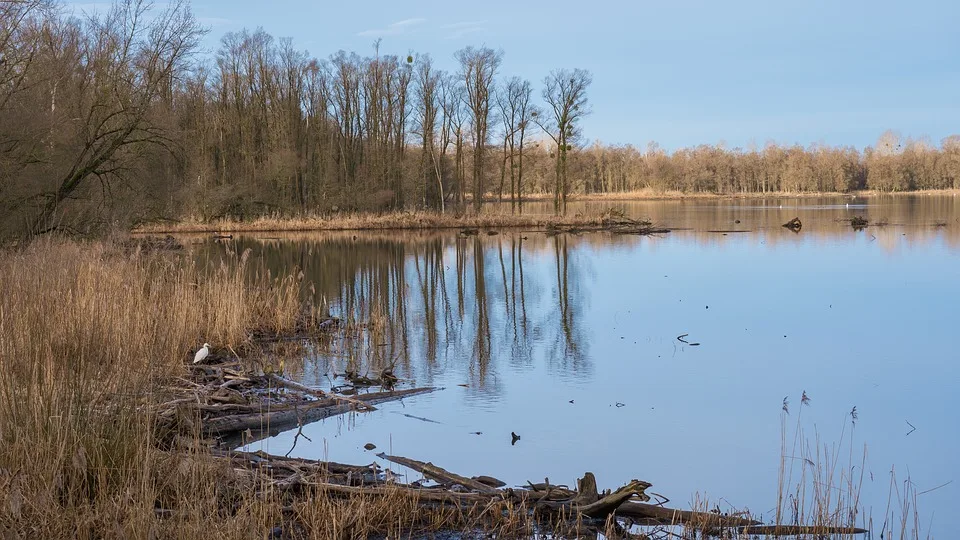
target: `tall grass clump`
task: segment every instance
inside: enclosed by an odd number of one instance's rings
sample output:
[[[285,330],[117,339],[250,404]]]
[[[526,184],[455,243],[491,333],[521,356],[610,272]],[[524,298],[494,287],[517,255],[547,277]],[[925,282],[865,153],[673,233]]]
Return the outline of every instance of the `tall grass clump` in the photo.
[[[823,530],[830,528],[863,528],[890,538],[895,537],[905,540],[918,540],[924,537],[919,525],[919,513],[916,503],[916,490],[909,478],[901,486],[897,482],[895,473],[891,470],[891,486],[882,523],[876,521],[866,508],[862,497],[865,481],[873,475],[868,472],[867,445],[859,446],[855,441],[856,426],[859,416],[856,405],[847,413],[838,440],[832,443],[824,443],[818,431],[809,436],[804,429],[803,410],[812,402],[804,391],[791,421],[790,401],[784,397],[781,415],[781,455],[778,478],[778,496],[774,523],[781,525],[801,525]],[[859,534],[810,534],[802,538],[863,538]]]
[[[210,486],[214,475],[223,473],[208,465],[185,462],[157,449],[151,407],[162,401],[164,384],[183,373],[191,351],[204,341],[220,346],[241,344],[252,328],[293,326],[299,306],[299,282],[295,279],[280,280],[250,274],[244,257],[214,269],[201,268],[182,255],[130,254],[108,244],[42,240],[17,251],[0,252],[0,537],[38,538],[145,537],[169,525],[156,519],[158,506],[189,507],[209,521],[220,507]]]

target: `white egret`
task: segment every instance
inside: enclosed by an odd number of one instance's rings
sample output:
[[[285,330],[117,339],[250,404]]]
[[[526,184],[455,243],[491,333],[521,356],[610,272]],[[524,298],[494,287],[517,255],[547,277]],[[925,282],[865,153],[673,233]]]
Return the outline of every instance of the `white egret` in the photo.
[[[202,347],[196,352],[193,362],[195,364],[200,362],[204,360],[209,354],[209,350],[210,346],[208,343],[204,343]]]

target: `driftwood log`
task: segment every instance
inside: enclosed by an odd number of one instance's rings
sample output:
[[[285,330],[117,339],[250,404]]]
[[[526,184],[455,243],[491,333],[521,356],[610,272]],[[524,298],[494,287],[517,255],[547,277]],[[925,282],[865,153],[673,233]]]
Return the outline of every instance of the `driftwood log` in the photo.
[[[301,392],[316,397],[336,400],[355,405],[360,410],[373,411],[377,409],[373,405],[362,400],[325,392],[290,380],[273,373],[267,376],[269,380],[280,386]]]
[[[856,535],[869,533],[867,529],[852,527],[822,526],[786,525],[755,525],[753,526],[743,527],[737,531],[744,535],[762,535],[785,536],[808,536],[825,537],[837,535]]]
[[[615,514],[620,517],[630,518],[639,524],[650,525],[688,525],[706,529],[727,529],[741,527],[761,525],[758,521],[735,516],[725,516],[709,512],[701,512],[673,509],[651,504],[632,502],[626,502],[617,508]]]
[[[344,402],[340,396],[336,398],[327,398],[309,402],[303,402],[271,407],[266,405],[260,411],[214,417],[202,422],[202,432],[206,435],[224,435],[248,430],[264,430],[275,427],[287,427],[316,421],[355,410],[356,406],[353,402]],[[398,400],[402,398],[434,391],[436,389],[427,387],[381,392],[374,392],[359,396],[356,400],[368,405]]]
[[[423,474],[427,477],[449,486],[457,484],[481,493],[497,493],[496,489],[481,482],[452,473],[430,463],[398,456],[393,456],[383,453],[379,453],[376,457],[407,467]]]

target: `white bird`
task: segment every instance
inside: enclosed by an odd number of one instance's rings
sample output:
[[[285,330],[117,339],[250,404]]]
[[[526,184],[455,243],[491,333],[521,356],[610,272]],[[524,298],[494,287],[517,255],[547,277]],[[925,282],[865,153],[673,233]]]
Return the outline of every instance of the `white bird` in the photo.
[[[200,362],[204,360],[209,354],[209,350],[210,346],[208,343],[204,343],[202,347],[196,352],[193,362],[195,364]]]

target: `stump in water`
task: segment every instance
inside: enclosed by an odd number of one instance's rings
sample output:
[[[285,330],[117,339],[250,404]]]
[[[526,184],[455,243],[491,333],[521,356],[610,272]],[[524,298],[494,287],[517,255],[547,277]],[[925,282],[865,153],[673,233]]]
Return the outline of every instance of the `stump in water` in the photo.
[[[861,216],[854,216],[850,221],[851,227],[856,231],[860,231],[865,229],[869,223],[869,220]]]
[[[798,217],[796,217],[781,226],[787,228],[796,233],[802,229],[802,223]]]

